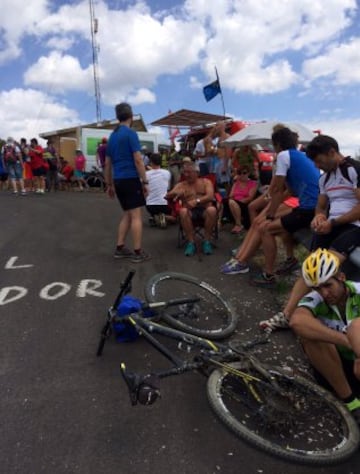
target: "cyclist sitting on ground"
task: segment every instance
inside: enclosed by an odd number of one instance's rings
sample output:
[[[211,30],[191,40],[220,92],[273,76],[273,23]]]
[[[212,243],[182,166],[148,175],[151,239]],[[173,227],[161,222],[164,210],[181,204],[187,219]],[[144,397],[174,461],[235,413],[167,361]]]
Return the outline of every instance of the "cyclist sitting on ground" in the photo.
[[[290,326],[300,338],[305,352],[315,370],[319,383],[330,386],[353,414],[360,424],[360,283],[346,281],[344,273],[339,271],[340,261],[335,254],[325,249],[318,249],[307,257],[303,264],[302,273],[305,283],[313,290],[302,298],[290,321]]]
[[[194,220],[198,221],[200,219],[204,221],[204,240],[202,244],[202,249],[204,254],[208,255],[212,254],[212,245],[210,240],[217,221],[217,208],[213,205],[214,199],[214,188],[212,183],[208,178],[199,178],[199,169],[195,163],[191,162],[183,165],[183,171],[184,181],[179,182],[174,188],[167,193],[166,199],[180,199],[182,202],[182,206],[179,212],[179,217],[187,242],[185,253],[186,256],[193,256],[196,251],[195,241]]]

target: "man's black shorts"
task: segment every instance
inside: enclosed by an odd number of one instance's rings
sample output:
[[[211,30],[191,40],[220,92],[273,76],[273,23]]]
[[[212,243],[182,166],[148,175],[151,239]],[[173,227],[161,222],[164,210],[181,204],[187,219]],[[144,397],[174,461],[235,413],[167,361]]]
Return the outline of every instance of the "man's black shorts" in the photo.
[[[204,213],[206,209],[206,208],[201,206],[197,206],[191,209],[191,217],[192,221],[199,222],[200,220],[200,222],[204,220]]]
[[[280,218],[282,226],[287,232],[291,234],[295,232],[300,229],[310,227],[310,224],[314,216],[314,209],[307,209],[295,208],[288,214]]]
[[[333,249],[347,257],[359,244],[360,242],[360,227],[356,226],[352,224],[345,224],[335,227],[329,234],[314,234],[311,249],[312,250],[319,248]]]
[[[115,191],[121,206],[124,211],[130,210],[145,206],[145,199],[142,185],[139,178],[129,178],[127,179],[118,179],[114,180]]]

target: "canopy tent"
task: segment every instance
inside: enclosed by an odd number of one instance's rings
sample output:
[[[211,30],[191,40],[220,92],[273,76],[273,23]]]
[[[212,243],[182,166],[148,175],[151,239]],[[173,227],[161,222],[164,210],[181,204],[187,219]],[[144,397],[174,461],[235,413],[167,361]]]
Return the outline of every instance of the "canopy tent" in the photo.
[[[159,126],[163,126],[183,128],[187,128],[204,127],[207,125],[213,124],[220,121],[232,121],[232,118],[221,115],[212,114],[188,110],[186,109],[181,109],[179,111],[167,114],[167,115],[151,123],[151,125]]]
[[[250,146],[257,145],[264,147],[271,143],[271,136],[273,132],[273,127],[280,122],[270,121],[268,122],[261,122],[250,125],[244,128],[238,132],[232,135],[223,142],[224,145],[230,147],[250,145]],[[314,132],[302,125],[297,123],[285,123],[283,124],[299,135],[299,143],[306,144],[310,142],[315,136]]]

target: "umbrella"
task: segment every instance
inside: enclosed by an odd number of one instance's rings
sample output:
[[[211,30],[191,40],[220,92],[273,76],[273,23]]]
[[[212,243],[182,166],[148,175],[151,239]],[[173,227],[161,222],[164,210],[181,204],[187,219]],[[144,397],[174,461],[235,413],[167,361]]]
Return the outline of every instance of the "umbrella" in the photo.
[[[263,147],[271,143],[271,136],[273,132],[273,127],[280,122],[271,121],[267,122],[260,122],[247,126],[238,132],[230,136],[230,137],[223,141],[223,144],[230,147],[252,145],[250,146],[259,145]],[[284,125],[299,135],[299,143],[305,144],[310,142],[316,135],[311,130],[300,124],[296,123],[285,123]]]

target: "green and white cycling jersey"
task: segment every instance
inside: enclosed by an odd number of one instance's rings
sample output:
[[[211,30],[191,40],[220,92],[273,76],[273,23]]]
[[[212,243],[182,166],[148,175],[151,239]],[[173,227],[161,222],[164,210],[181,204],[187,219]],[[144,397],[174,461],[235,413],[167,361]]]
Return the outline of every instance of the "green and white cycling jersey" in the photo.
[[[310,292],[301,299],[298,306],[308,308],[316,318],[320,320],[323,324],[332,329],[337,331],[346,333],[348,327],[354,319],[360,317],[360,283],[358,282],[346,281],[345,284],[348,290],[348,296],[346,304],[346,313],[343,320],[337,307],[333,305],[327,305],[320,294],[315,290]],[[342,346],[336,346],[341,355],[347,359],[353,359],[354,355],[352,351]]]

